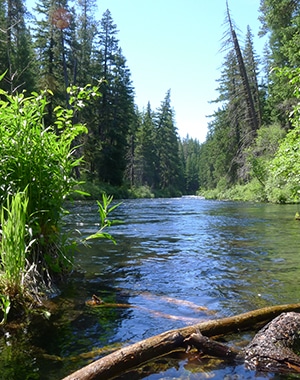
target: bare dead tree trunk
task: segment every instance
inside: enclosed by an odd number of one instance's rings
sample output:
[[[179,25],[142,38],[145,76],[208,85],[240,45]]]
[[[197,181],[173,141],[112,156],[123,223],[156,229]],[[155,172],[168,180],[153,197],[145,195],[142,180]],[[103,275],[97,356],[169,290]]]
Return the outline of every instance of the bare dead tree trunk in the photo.
[[[233,43],[238,63],[240,74],[242,79],[247,107],[248,116],[250,121],[252,130],[256,132],[259,127],[259,124],[255,108],[252,94],[247,73],[238,40],[236,34],[235,30],[234,30],[231,18],[228,4],[228,0],[226,2],[227,12],[227,16]]]

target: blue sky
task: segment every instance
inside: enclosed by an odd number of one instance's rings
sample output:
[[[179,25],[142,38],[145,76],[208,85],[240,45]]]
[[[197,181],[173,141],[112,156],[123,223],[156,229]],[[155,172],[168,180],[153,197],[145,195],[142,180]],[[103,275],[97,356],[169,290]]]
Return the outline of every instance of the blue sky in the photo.
[[[215,90],[217,86],[216,80],[220,78],[220,68],[224,60],[224,53],[220,52],[222,37],[226,28],[224,24],[226,5],[226,0],[97,0],[98,10],[95,16],[99,20],[107,9],[111,10],[112,17],[119,31],[118,36],[119,44],[127,61],[135,90],[135,102],[141,110],[145,108],[149,100],[153,110],[157,109],[163,100],[167,91],[171,88],[171,100],[179,135],[183,138],[188,134],[202,142],[206,138],[208,120],[206,116],[212,114],[217,105],[208,103],[217,97]],[[254,38],[255,50],[260,56],[263,49],[263,42],[257,36],[260,26],[258,19],[258,12],[260,0],[229,0],[229,5],[232,17],[240,31],[241,44],[246,33],[247,25],[251,27]]]
[[[221,40],[226,29],[224,24],[226,5],[226,0],[100,0],[98,4],[98,11],[100,18],[106,9],[110,10],[114,21],[118,28],[119,45],[122,49],[131,73],[136,96],[136,103],[140,109],[146,106],[149,100],[153,111],[159,106],[169,88],[171,91],[171,100],[175,113],[175,119],[178,132],[181,137],[189,136],[204,141],[206,136],[208,120],[206,116],[211,114],[217,105],[208,103],[217,97],[215,90],[217,86],[216,80],[220,78],[220,68],[224,60],[224,53],[220,52]],[[260,26],[258,19],[259,0],[229,0],[229,5],[232,17],[240,31],[241,43],[247,31],[247,24],[251,27],[254,37],[255,50],[260,56],[263,48],[263,41],[257,36]]]

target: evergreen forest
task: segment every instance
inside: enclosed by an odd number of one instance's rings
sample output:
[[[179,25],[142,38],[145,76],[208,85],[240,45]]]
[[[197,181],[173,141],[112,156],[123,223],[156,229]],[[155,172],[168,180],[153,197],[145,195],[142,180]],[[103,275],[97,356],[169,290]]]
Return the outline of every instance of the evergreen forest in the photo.
[[[39,93],[44,90],[48,90],[47,105],[43,108],[45,126],[56,124],[58,107],[69,109],[73,94],[69,89],[74,86],[80,89],[96,86],[100,96],[89,96],[89,100],[72,117],[72,123],[86,126],[88,132],[77,135],[73,142],[74,154],[84,158],[72,171],[76,179],[85,181],[87,190],[91,193],[94,187],[121,196],[179,196],[185,194],[196,194],[214,198],[246,199],[284,203],[297,201],[300,189],[298,164],[299,138],[299,75],[300,57],[299,52],[300,2],[296,0],[261,0],[259,11],[261,26],[260,32],[267,40],[263,57],[257,57],[250,25],[244,35],[238,32],[228,2],[224,4],[226,19],[222,50],[225,55],[217,82],[218,98],[210,100],[216,105],[215,110],[209,121],[206,141],[202,143],[188,136],[179,139],[176,127],[175,113],[171,100],[171,89],[166,89],[166,94],[158,109],[152,110],[150,100],[141,111],[135,104],[134,86],[130,71],[118,40],[118,29],[109,10],[104,11],[101,20],[95,19],[96,0],[80,0],[73,2],[66,0],[37,0],[33,15],[27,11],[25,2],[21,0],[0,0],[0,73],[5,74],[0,84],[1,89],[11,95]]]

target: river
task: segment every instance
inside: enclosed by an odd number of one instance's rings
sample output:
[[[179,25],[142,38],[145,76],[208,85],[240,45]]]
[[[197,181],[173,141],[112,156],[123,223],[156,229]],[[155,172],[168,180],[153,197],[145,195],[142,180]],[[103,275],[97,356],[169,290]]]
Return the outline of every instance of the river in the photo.
[[[80,367],[122,345],[133,343],[161,332],[195,323],[199,321],[233,315],[266,306],[285,303],[300,302],[300,224],[294,218],[298,206],[209,201],[194,196],[168,199],[125,200],[113,213],[112,218],[122,220],[122,224],[112,227],[109,232],[117,239],[117,245],[103,240],[91,241],[90,247],[80,245],[75,255],[76,269],[67,282],[60,287],[61,293],[53,297],[52,304],[57,307],[50,320],[30,330],[20,328],[14,333],[6,332],[0,340],[0,357],[1,379],[13,380],[26,379],[58,380]],[[173,379],[258,379],[261,375],[245,370],[242,365],[231,366],[216,360],[201,360],[174,355],[149,365],[138,374],[127,375],[126,379],[168,380]],[[86,236],[97,231],[98,216],[96,202],[76,202],[68,205],[70,213],[66,218],[66,228],[74,238]],[[99,308],[88,307],[85,303],[94,294],[109,303],[126,305],[123,307]],[[231,338],[238,345],[244,345],[251,337],[245,334]],[[260,378],[281,379],[271,373]]]

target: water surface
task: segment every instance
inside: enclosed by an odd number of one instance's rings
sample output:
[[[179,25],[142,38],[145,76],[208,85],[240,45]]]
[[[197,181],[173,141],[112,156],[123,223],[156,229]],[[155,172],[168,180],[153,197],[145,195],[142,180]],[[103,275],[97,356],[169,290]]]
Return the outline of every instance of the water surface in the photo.
[[[300,224],[293,219],[298,206],[207,201],[195,196],[171,199],[125,200],[119,208],[114,211],[113,218],[123,220],[123,224],[113,227],[110,231],[117,241],[117,245],[104,241],[92,241],[90,247],[80,246],[76,255],[77,269],[62,289],[62,293],[53,300],[58,309],[46,325],[38,327],[35,332],[21,331],[16,334],[6,334],[0,342],[1,355],[0,365],[4,370],[2,379],[32,379],[57,380],[121,345],[133,343],[164,331],[188,325],[203,320],[233,315],[266,306],[285,303],[300,302],[299,286],[300,272],[299,266]],[[201,379],[213,377],[217,379],[258,379],[261,375],[245,370],[243,366],[231,366],[221,361],[200,361],[175,354],[167,360],[161,360],[158,366],[154,363],[135,378],[152,379]],[[83,237],[97,231],[97,207],[94,202],[80,202],[68,205],[71,214],[66,218],[66,230],[71,231],[77,229]],[[94,294],[109,303],[127,304],[129,307],[90,308],[84,304]],[[264,378],[281,378],[268,373]],[[252,337],[234,337],[237,341]],[[22,371],[16,363],[22,361]]]

